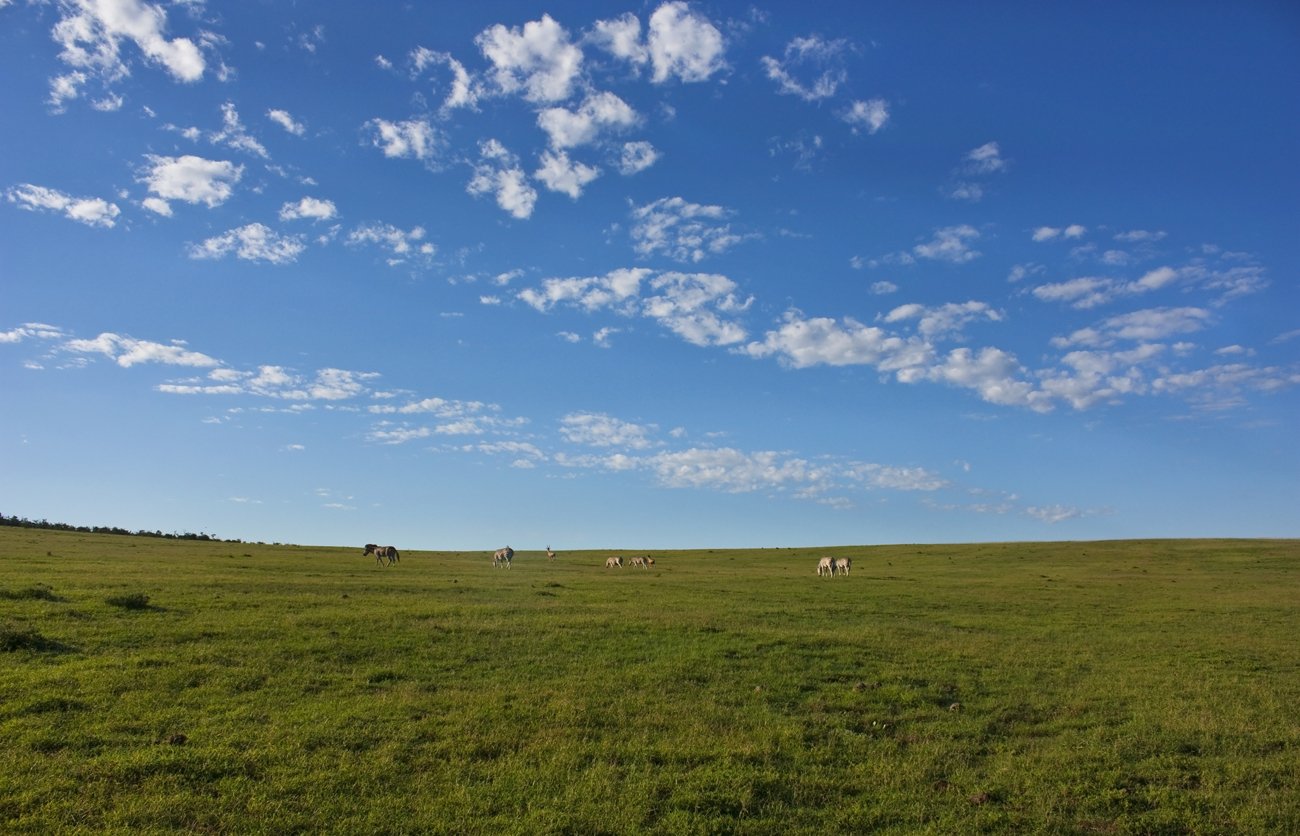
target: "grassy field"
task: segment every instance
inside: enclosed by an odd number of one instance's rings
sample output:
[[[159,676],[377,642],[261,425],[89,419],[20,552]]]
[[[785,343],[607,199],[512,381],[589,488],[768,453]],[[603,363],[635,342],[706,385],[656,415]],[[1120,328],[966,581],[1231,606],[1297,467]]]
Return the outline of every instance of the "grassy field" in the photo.
[[[488,553],[403,552],[399,566],[380,569],[359,550],[166,540],[0,528],[0,830],[5,832],[474,833],[1283,833],[1300,829],[1300,541],[1160,541],[661,552],[653,569],[604,570],[605,553],[517,554],[512,570],[492,569]],[[851,576],[822,579],[813,570],[822,553],[853,557]]]

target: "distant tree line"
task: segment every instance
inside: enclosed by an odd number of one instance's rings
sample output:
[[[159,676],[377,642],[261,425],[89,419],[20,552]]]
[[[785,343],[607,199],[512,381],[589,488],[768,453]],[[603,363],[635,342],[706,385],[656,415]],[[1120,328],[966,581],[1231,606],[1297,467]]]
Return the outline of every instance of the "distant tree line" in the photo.
[[[221,541],[221,538],[204,533],[185,533],[139,530],[133,531],[118,527],[102,526],[81,526],[45,520],[32,520],[21,517],[0,515],[0,526],[5,526],[86,533],[124,535],[183,540],[210,541]],[[243,542],[238,539],[226,542]]]

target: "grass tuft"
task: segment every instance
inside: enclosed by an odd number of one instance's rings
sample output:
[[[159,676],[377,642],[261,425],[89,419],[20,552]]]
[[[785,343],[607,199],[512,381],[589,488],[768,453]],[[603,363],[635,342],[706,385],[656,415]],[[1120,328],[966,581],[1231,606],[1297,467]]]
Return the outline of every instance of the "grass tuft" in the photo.
[[[126,594],[111,596],[104,600],[110,605],[124,609],[137,611],[150,609],[150,599],[148,595],[141,593]]]

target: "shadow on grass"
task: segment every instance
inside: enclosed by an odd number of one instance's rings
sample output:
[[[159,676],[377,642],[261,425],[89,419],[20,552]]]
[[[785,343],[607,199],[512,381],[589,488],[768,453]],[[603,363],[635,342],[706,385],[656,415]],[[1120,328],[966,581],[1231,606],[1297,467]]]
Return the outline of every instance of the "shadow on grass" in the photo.
[[[0,626],[0,652],[9,652],[28,651],[48,653],[62,653],[71,652],[76,649],[62,642],[45,637],[35,630],[30,628],[22,628],[10,625]]]
[[[42,600],[54,602],[63,602],[67,600],[55,594],[50,586],[38,584],[38,585],[18,590],[0,590],[0,599],[11,600]]]
[[[149,604],[150,597],[142,593],[133,593],[113,596],[105,599],[106,604],[130,611],[163,611],[163,608]]]

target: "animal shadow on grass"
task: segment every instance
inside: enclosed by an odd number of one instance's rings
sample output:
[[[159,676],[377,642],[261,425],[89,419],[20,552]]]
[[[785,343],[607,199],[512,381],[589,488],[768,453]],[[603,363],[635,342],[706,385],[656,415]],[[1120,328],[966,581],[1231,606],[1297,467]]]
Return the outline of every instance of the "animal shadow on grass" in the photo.
[[[150,599],[148,595],[141,593],[132,593],[107,597],[104,601],[109,605],[132,611],[163,611],[163,608],[149,604]]]

